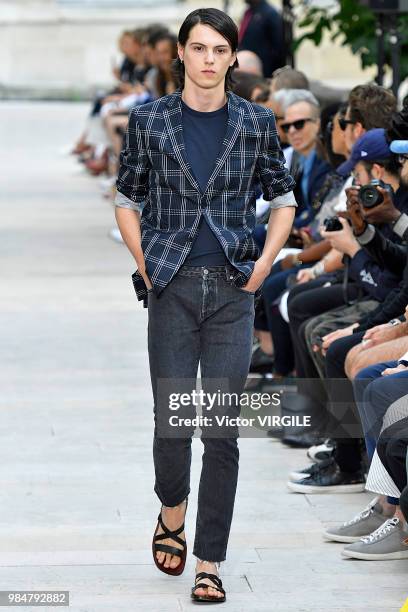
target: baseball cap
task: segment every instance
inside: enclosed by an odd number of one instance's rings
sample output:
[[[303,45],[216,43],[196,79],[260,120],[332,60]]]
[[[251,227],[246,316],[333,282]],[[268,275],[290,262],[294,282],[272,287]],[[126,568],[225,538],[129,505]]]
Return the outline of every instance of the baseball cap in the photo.
[[[408,140],[395,140],[391,142],[390,148],[393,153],[398,154],[407,154],[408,152]]]
[[[349,159],[337,168],[337,172],[342,175],[345,176],[350,174],[358,162],[363,161],[378,161],[386,159],[391,156],[390,146],[386,139],[385,130],[382,128],[375,128],[364,133],[354,144]]]

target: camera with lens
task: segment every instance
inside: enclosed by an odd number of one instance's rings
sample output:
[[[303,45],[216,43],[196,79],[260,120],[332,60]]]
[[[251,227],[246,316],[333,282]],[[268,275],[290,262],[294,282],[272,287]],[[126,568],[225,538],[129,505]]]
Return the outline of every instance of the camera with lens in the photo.
[[[343,227],[338,217],[334,216],[335,217],[329,217],[324,220],[323,225],[325,229],[325,231],[331,232],[336,231],[340,231],[344,228]]]
[[[385,183],[381,180],[374,179],[368,184],[360,187],[359,194],[359,199],[364,208],[372,208],[382,203],[384,199],[383,195],[378,189],[378,186],[386,190],[390,193],[392,193],[392,188],[389,184]]]

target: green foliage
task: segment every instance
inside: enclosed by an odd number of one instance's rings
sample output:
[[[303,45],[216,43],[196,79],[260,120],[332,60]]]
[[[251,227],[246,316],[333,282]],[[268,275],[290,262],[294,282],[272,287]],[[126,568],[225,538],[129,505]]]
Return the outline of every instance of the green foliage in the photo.
[[[359,56],[362,68],[377,64],[377,39],[375,34],[376,26],[376,18],[372,11],[365,7],[358,4],[357,0],[334,0],[330,7],[323,8],[307,5],[310,3],[300,0],[294,1],[295,9],[299,10],[300,18],[298,24],[301,34],[294,42],[294,50],[298,49],[304,40],[309,40],[319,47],[325,32],[329,33],[330,39],[350,48],[353,53]],[[408,15],[399,16],[399,25],[401,41],[401,75],[402,79],[408,76],[408,38],[406,34],[408,30]],[[391,59],[389,38],[386,33],[385,40],[385,57],[387,66],[391,66]]]

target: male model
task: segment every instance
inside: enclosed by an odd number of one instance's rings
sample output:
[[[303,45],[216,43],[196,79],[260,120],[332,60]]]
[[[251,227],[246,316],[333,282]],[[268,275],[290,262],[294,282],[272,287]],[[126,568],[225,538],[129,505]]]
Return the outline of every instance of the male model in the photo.
[[[214,391],[220,380],[227,390],[238,395],[243,391],[250,365],[255,299],[278,253],[286,241],[292,225],[296,203],[292,193],[294,182],[284,166],[284,159],[278,143],[273,113],[268,109],[251,103],[230,92],[232,70],[237,64],[238,31],[228,15],[216,9],[198,9],[189,14],[179,30],[178,57],[175,63],[180,85],[176,92],[134,109],[131,114],[117,182],[116,217],[123,238],[139,268],[132,276],[137,295],[148,308],[148,348],[154,404],[155,427],[153,449],[155,472],[155,490],[162,504],[152,545],[155,563],[160,570],[178,576],[184,569],[187,548],[184,535],[184,519],[190,487],[191,435],[175,435],[168,426],[165,433],[159,427],[169,416],[169,383],[173,382],[172,393],[184,393],[196,381],[199,361],[203,388]],[[237,483],[239,454],[236,428],[218,436],[211,427],[204,427],[201,439],[204,446],[193,554],[197,557],[196,582],[191,594],[193,601],[225,602],[225,592],[217,572],[220,562],[225,560]],[[272,208],[265,245],[261,256],[253,238],[256,188],[259,183]],[[202,409],[211,418],[219,412],[231,416],[239,414],[239,404]],[[192,415],[190,406],[182,408],[180,415]]]

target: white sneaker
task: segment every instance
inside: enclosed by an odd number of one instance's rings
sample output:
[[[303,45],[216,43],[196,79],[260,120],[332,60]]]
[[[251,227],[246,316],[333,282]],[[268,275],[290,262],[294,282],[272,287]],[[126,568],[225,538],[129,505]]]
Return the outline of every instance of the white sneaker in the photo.
[[[108,233],[108,236],[114,240],[115,241],[122,244],[124,243],[124,241],[120,232],[119,228],[115,227],[116,228],[112,228]]]
[[[111,176],[109,177],[100,179],[99,184],[102,191],[106,191],[109,190],[116,184],[117,178],[116,176]]]

